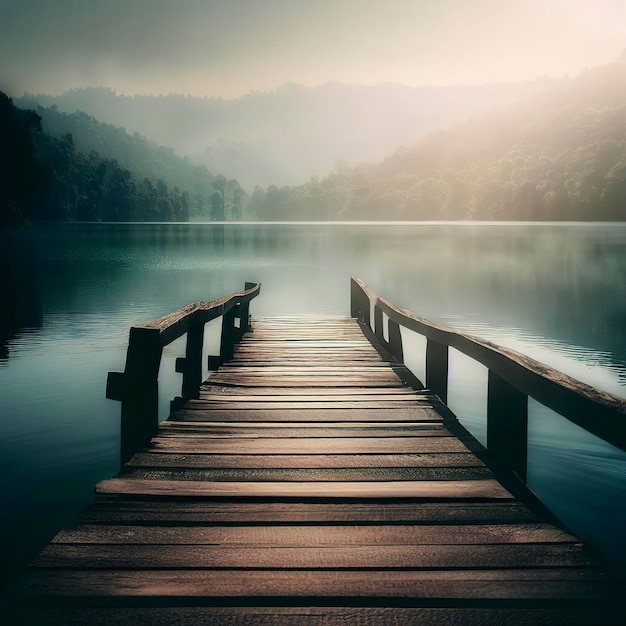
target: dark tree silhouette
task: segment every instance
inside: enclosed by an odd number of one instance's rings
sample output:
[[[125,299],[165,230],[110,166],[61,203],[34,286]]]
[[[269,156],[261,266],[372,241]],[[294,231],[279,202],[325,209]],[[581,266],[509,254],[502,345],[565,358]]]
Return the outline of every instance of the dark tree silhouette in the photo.
[[[41,131],[41,119],[34,111],[18,109],[7,95],[0,91],[0,226],[10,226],[24,223],[26,219],[24,213],[25,202],[41,186],[43,174],[35,159],[33,142],[31,136],[31,129]]]

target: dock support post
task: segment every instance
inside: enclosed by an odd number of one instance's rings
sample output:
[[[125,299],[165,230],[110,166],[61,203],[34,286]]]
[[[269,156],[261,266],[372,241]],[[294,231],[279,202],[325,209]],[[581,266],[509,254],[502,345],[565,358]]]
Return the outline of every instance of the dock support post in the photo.
[[[448,365],[449,361],[448,350],[448,346],[436,342],[428,338],[426,349],[426,386],[441,399],[443,403],[447,403]]]
[[[525,482],[527,477],[528,396],[511,385],[489,369],[488,378],[487,433],[487,450],[497,462],[513,470],[521,480]]]

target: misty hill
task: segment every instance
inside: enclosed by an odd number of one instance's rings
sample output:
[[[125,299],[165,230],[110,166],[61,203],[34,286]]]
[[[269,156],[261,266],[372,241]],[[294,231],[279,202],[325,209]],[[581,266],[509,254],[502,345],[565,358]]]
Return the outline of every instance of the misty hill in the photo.
[[[43,95],[27,96],[15,101],[22,106],[56,106],[63,112],[84,111],[102,121],[127,128],[130,133],[138,132],[161,144],[173,147],[178,154],[190,156],[194,162],[239,180],[244,187],[251,189],[255,185],[300,183],[315,175],[326,175],[340,159],[356,163],[380,160],[394,151],[398,145],[410,145],[426,133],[477,113],[520,100],[554,82],[544,79],[528,83],[472,86],[426,87],[413,88],[394,84],[364,86],[330,83],[312,88],[289,83],[269,93],[254,92],[237,99],[202,98],[177,95],[157,96],[143,95],[127,96],[105,87],[73,90],[56,97]]]
[[[158,145],[136,132],[130,136],[125,129],[101,122],[85,112],[78,111],[70,114],[59,111],[55,105],[45,108],[26,98],[20,98],[20,104],[32,107],[41,119],[42,130],[45,134],[58,139],[70,135],[76,151],[93,158],[113,159],[122,167],[129,170],[140,180],[147,178],[155,183],[159,181],[171,190],[179,194],[185,191],[191,204],[190,213],[200,213],[208,217],[213,206],[217,212],[217,218],[231,217],[240,218],[245,194],[236,180],[227,180],[221,175],[213,176],[205,165],[193,165],[188,159],[177,156],[171,148]],[[220,204],[220,196],[225,207],[221,208],[214,205]]]
[[[136,133],[131,137],[122,129],[99,122],[85,113],[66,114],[54,109],[37,107],[37,111],[16,107],[9,97],[0,91],[0,227],[20,225],[35,220],[134,221],[187,221],[191,213],[217,220],[242,218],[245,205],[246,194],[236,180],[227,180],[221,175],[212,176],[205,166],[195,166],[174,154],[173,150],[155,145]]]
[[[33,110],[23,110],[15,106],[9,97],[0,92],[0,165],[0,227],[22,226],[32,220],[143,221],[186,221],[189,217],[189,194],[176,189],[169,191],[162,180],[158,179],[155,185],[147,176],[141,180],[131,171],[121,166],[117,160],[105,158],[93,150],[88,156],[76,150],[71,133],[56,137],[42,131],[41,117]]]
[[[289,218],[294,219],[393,219],[408,220],[459,219],[574,220],[626,220],[626,54],[614,63],[585,71],[573,78],[565,80],[521,103],[482,115],[431,134],[410,147],[398,149],[394,154],[377,165],[351,167],[342,163],[327,177],[294,187],[257,189],[252,196],[253,209],[267,219]]]

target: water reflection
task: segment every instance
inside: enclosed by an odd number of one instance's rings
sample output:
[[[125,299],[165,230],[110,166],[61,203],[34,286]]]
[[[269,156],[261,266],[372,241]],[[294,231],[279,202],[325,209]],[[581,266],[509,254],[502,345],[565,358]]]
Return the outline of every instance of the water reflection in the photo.
[[[460,419],[462,423],[483,446],[487,446],[487,393],[488,369],[452,347],[449,352],[448,399],[447,403],[450,408]]]
[[[30,335],[35,334],[42,327],[42,310],[41,301],[31,279],[27,282],[23,280],[24,273],[23,268],[27,268],[28,258],[16,263],[14,258],[10,263],[8,257],[0,256],[0,292],[4,304],[0,308],[0,366],[4,364],[9,356],[8,342],[15,340],[19,341],[18,336],[23,333]],[[30,337],[22,343],[27,344],[34,339]],[[15,267],[21,267],[20,272],[16,271]]]
[[[529,414],[528,481],[531,488],[544,501],[550,503],[550,507],[557,516],[566,521],[573,530],[599,548],[615,563],[626,564],[626,541],[622,533],[626,527],[626,453],[600,440],[534,400],[529,399]]]

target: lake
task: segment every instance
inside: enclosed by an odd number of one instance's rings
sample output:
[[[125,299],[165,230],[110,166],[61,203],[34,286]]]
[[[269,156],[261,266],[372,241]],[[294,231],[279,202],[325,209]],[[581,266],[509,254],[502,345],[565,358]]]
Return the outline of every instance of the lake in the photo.
[[[118,471],[119,403],[104,398],[107,371],[123,371],[129,326],[160,316],[191,301],[214,299],[243,288],[245,281],[263,282],[261,296],[252,302],[251,314],[314,313],[349,314],[349,278],[356,275],[398,306],[521,351],[586,382],[626,397],[626,224],[411,223],[317,224],[191,224],[57,224],[0,233],[1,276],[4,306],[0,318],[0,416],[0,488],[2,495],[0,526],[4,539],[0,555],[5,579],[26,562],[65,524],[73,520],[91,499],[94,483]],[[563,521],[614,560],[626,566],[626,454],[594,438],[532,401],[529,420],[529,484]],[[450,407],[479,440],[485,440],[486,370],[457,354],[451,354]],[[181,376],[173,373],[173,359],[184,352],[184,341],[167,349],[161,379],[161,417],[166,418],[168,400],[177,394]],[[407,361],[420,377],[420,341],[407,336]]]

